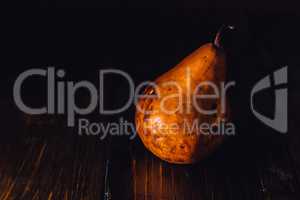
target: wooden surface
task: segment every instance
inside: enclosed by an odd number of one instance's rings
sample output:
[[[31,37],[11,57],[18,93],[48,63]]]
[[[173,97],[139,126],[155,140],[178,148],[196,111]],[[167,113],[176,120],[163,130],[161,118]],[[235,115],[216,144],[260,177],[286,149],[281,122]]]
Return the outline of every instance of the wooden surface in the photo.
[[[173,165],[162,161],[155,157],[143,147],[139,140],[130,141],[125,138],[112,138],[109,146],[111,163],[109,180],[112,193],[112,199],[188,199],[212,199],[295,199],[299,199],[299,164],[290,152],[287,137],[280,135],[275,135],[272,139],[264,137],[241,137],[237,136],[229,139],[216,153],[205,160],[195,165]],[[4,142],[2,141],[0,147],[0,200],[21,199],[92,199],[103,199],[103,193],[105,162],[107,158],[107,140],[101,141],[97,138],[93,137],[75,136],[72,130],[61,127],[54,128],[50,125],[45,124],[41,126],[36,124],[32,127],[21,130],[21,137],[12,138]]]

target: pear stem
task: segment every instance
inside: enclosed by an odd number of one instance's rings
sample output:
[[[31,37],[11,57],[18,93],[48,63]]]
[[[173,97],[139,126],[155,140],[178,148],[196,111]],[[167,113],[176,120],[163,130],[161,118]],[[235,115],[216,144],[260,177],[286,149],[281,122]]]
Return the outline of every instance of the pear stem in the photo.
[[[216,35],[214,40],[213,45],[218,48],[222,48],[222,46],[221,42],[222,36],[225,30],[229,29],[230,30],[234,30],[235,28],[234,26],[226,25],[225,27],[224,23],[219,29]]]

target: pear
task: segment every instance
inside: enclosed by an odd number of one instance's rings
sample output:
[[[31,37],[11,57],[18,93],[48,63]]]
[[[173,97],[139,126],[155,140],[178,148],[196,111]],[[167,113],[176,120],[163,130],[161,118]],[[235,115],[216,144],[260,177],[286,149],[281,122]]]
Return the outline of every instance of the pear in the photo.
[[[225,52],[221,45],[221,36],[223,31],[231,26],[223,27],[217,33],[213,42],[205,44],[186,57],[178,64],[173,68],[156,79],[153,84],[149,85],[139,99],[136,105],[136,113],[135,117],[136,129],[140,138],[147,149],[160,158],[170,163],[185,164],[189,164],[194,163],[204,158],[215,150],[224,140],[226,134],[213,134],[210,126],[229,121],[230,114],[230,109],[225,97],[216,94],[216,88],[220,94],[220,83],[226,82],[226,63]]]

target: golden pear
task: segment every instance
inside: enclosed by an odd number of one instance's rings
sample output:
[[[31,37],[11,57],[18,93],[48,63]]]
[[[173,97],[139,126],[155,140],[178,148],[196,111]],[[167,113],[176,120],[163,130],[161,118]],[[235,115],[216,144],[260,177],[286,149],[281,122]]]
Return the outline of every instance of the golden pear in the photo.
[[[214,42],[205,44],[200,47],[170,70],[159,77],[155,81],[145,89],[144,94],[150,96],[140,96],[136,106],[137,108],[135,119],[136,127],[138,134],[146,148],[160,158],[170,163],[187,164],[193,163],[202,159],[212,152],[224,141],[225,134],[212,134],[209,129],[210,125],[228,121],[230,112],[226,97],[222,97],[220,90],[221,84],[226,81],[226,62],[224,49],[220,45],[221,32],[225,28],[221,28],[215,38]]]

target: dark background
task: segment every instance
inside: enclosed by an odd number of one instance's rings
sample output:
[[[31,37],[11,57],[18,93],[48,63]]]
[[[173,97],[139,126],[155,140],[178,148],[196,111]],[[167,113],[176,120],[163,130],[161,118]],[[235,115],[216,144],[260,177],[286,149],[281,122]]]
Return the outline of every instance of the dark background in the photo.
[[[108,158],[112,161],[110,181],[113,199],[299,199],[300,157],[300,139],[297,124],[300,96],[298,88],[300,31],[299,26],[300,17],[296,3],[265,1],[228,1],[221,3],[214,1],[109,1],[64,1],[13,2],[1,12],[1,88],[0,100],[2,113],[1,117],[0,162],[0,199],[101,199],[103,195],[104,173],[104,163]],[[125,137],[115,137],[102,141],[97,138],[78,136],[76,130],[65,127],[65,116],[29,116],[22,113],[15,106],[12,97],[13,84],[18,75],[26,69],[52,66],[67,70],[66,81],[90,80],[97,86],[99,69],[114,68],[128,72],[137,84],[146,80],[152,80],[169,69],[202,44],[212,41],[215,34],[222,24],[232,24],[237,28],[224,36],[224,43],[228,60],[228,76],[230,80],[235,80],[237,85],[229,95],[235,121],[238,129],[237,136],[232,137],[211,157],[193,166],[183,166],[171,165],[161,161],[144,149],[138,138],[132,141]],[[285,65],[289,66],[289,133],[282,135],[265,126],[252,115],[249,105],[249,96],[251,88],[260,79]],[[105,92],[106,107],[117,107],[127,100],[127,84],[115,77],[108,80]],[[34,105],[41,105],[46,95],[44,82],[33,82],[26,84],[24,95],[27,101]],[[274,104],[273,91],[267,91],[259,97],[257,108],[271,117]],[[121,117],[133,121],[134,106],[120,115],[104,116],[95,113],[87,117],[97,122],[116,121]],[[86,97],[84,94],[78,97],[78,104],[85,105]]]

